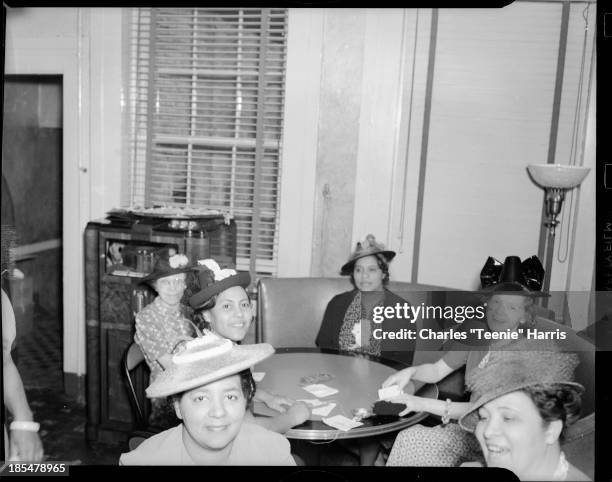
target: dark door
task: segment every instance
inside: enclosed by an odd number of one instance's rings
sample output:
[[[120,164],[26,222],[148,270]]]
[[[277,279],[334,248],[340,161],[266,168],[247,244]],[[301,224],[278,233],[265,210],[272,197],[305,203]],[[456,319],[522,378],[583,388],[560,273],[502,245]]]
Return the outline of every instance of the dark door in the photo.
[[[2,149],[2,223],[14,225],[16,233],[15,267],[23,273],[23,278],[13,277],[8,284],[16,317],[17,333],[14,352],[18,368],[27,390],[42,388],[63,389],[62,344],[63,311],[62,292],[62,76],[6,75],[4,79],[4,107]]]

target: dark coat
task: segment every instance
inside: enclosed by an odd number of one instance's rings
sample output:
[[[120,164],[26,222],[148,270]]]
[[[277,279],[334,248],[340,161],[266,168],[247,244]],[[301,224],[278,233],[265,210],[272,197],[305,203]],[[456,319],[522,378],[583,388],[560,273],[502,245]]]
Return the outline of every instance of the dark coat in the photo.
[[[355,289],[335,296],[331,299],[326,308],[321,326],[315,342],[319,348],[339,349],[339,339],[340,331],[347,309],[357,294],[357,290]],[[412,362],[415,344],[415,340],[381,340],[381,357],[402,362],[409,366]],[[393,317],[385,319],[379,326],[385,332],[395,331],[405,328],[414,330],[416,326],[406,319]],[[385,288],[384,307],[395,307],[397,303],[403,306],[407,301]]]

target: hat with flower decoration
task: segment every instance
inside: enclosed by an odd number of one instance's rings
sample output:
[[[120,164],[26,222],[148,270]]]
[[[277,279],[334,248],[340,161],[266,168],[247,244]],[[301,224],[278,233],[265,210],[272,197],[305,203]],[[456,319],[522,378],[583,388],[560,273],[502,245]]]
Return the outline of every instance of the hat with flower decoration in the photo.
[[[386,262],[390,262],[395,257],[396,253],[393,251],[385,249],[385,246],[381,243],[377,242],[374,235],[368,234],[363,242],[357,242],[356,247],[352,254],[350,255],[349,259],[341,268],[340,275],[349,275],[353,272],[353,268],[356,261],[361,258],[372,255],[381,255],[385,258]]]
[[[155,252],[155,263],[152,272],[141,280],[141,282],[150,282],[169,276],[194,271],[196,268],[190,263],[188,258],[183,254],[177,254],[175,249],[169,248],[164,248]]]
[[[189,298],[189,303],[193,309],[198,309],[205,308],[212,297],[234,286],[241,286],[246,289],[252,281],[248,272],[237,272],[236,270],[228,268],[222,269],[214,259],[210,259],[198,260],[198,272],[197,274],[200,287],[200,290],[194,294]]]

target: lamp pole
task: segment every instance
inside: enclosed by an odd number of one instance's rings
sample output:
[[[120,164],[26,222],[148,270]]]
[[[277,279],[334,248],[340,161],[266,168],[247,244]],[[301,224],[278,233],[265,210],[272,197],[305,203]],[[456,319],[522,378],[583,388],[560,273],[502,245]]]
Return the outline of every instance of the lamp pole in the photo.
[[[550,286],[551,273],[554,250],[556,227],[559,223],[557,217],[561,211],[565,195],[566,189],[560,188],[545,188],[546,193],[545,200],[547,219],[544,224],[547,228],[547,235],[545,245],[545,270],[544,291],[548,293]],[[544,308],[548,304],[546,299],[544,302]]]

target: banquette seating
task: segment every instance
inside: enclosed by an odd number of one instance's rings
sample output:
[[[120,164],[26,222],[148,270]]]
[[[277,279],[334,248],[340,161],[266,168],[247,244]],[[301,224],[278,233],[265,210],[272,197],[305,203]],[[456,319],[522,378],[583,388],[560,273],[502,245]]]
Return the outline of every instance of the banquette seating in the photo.
[[[258,342],[265,341],[276,347],[315,347],[315,341],[327,304],[334,295],[353,289],[348,278],[262,278],[258,284],[258,314],[255,335]],[[422,284],[390,281],[388,287],[391,291],[414,305],[438,303],[446,288]],[[433,340],[420,347],[425,350],[438,350],[441,346],[440,342]]]

